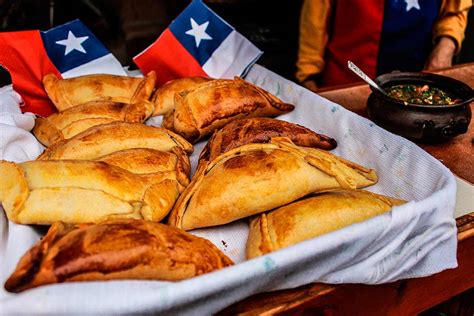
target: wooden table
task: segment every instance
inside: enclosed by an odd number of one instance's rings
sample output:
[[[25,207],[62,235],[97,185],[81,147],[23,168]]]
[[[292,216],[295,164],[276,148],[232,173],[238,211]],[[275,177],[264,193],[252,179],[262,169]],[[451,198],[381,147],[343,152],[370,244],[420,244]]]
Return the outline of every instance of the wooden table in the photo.
[[[428,277],[398,281],[390,284],[374,285],[349,284],[345,285],[331,285],[316,283],[291,289],[258,294],[232,305],[219,313],[223,315],[232,314],[262,314],[269,315],[273,314],[310,315],[414,315],[426,310],[448,299],[474,287],[474,205],[469,205],[466,214],[456,219],[458,230],[458,250],[457,257],[459,266]],[[471,123],[466,134],[460,135],[447,143],[435,145],[419,144],[422,148],[445,164],[454,174],[470,183],[473,189],[474,177],[474,123]],[[320,95],[366,118],[366,104],[370,91],[369,87],[363,83],[321,90]],[[465,82],[474,88],[474,62],[436,72]],[[470,304],[468,308],[474,308],[473,302],[474,298],[471,291]],[[473,314],[471,309],[465,313]],[[474,110],[473,103],[470,110]]]

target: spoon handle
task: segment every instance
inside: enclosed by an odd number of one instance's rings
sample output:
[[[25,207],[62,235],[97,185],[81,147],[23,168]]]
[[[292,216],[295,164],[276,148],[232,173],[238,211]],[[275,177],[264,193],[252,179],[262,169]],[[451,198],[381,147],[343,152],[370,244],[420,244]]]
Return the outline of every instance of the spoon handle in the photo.
[[[353,63],[350,61],[348,61],[348,68],[351,70],[366,82],[373,87],[381,92],[381,93],[386,94],[386,92],[371,79],[359,68]]]

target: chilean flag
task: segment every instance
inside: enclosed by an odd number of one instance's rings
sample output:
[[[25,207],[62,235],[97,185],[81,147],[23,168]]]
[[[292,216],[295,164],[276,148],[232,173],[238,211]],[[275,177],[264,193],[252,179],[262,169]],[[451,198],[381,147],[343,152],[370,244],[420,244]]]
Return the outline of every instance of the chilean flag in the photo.
[[[38,30],[0,33],[0,64],[10,72],[14,90],[22,96],[25,105],[20,109],[24,112],[32,112],[43,116],[47,116],[56,111],[53,105],[47,96],[42,84],[42,78],[49,73],[53,73],[62,78],[69,78],[88,74],[99,73],[126,75],[121,64],[103,45],[81,21],[75,20],[43,32]]]
[[[262,54],[259,49],[200,1],[193,1],[171,24],[152,45],[135,57],[134,61],[144,74],[152,70],[156,70],[158,86],[170,80],[190,76],[200,76],[216,78],[232,78],[237,75],[243,76]]]

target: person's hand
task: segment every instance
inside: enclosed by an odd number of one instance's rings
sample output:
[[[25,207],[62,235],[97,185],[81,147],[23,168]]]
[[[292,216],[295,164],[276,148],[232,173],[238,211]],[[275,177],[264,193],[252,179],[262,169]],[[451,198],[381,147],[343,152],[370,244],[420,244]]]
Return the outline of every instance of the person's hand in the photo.
[[[435,70],[440,69],[447,68],[452,66],[452,61],[454,54],[456,50],[456,45],[453,39],[449,37],[441,37],[436,45],[433,49],[425,64],[424,70]]]
[[[302,84],[304,87],[314,92],[316,92],[318,89],[318,87],[315,81],[311,79],[306,79]]]

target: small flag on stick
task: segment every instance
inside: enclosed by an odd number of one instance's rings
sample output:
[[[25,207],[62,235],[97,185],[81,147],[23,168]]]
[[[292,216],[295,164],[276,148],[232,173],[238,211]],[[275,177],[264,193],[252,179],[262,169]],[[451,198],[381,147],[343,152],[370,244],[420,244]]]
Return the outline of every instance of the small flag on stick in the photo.
[[[172,79],[193,76],[200,76],[216,78],[232,78],[236,76],[243,76],[262,54],[260,50],[215,13],[201,1],[195,0],[177,17],[152,45],[135,57],[134,61],[144,74],[152,70],[156,70],[158,86]]]
[[[75,20],[43,32],[38,30],[0,33],[0,64],[11,73],[13,89],[21,95],[25,104],[22,108],[22,112],[32,112],[44,116],[48,116],[56,110],[47,96],[42,84],[43,77],[51,72],[62,78],[69,78],[88,74],[101,73],[121,75],[127,75],[121,64],[81,21]]]

